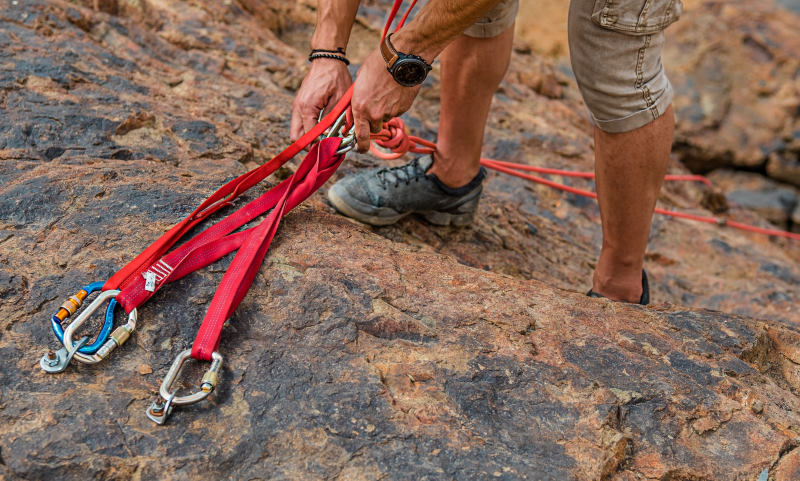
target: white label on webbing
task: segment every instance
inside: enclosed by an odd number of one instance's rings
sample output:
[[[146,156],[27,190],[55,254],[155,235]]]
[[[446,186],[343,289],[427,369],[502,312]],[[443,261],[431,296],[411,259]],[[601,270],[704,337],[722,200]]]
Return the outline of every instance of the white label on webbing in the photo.
[[[155,290],[156,278],[156,274],[150,271],[147,271],[142,274],[145,279],[145,290],[149,292],[154,292]]]

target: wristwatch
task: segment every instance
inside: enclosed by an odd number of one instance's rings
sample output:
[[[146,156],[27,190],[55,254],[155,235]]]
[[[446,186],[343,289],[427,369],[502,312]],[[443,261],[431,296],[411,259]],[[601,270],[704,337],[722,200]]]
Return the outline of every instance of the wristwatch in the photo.
[[[395,49],[390,40],[391,34],[386,36],[380,47],[381,53],[386,63],[387,70],[399,84],[408,87],[419,85],[424,81],[428,73],[433,68],[425,60],[418,56],[399,52]]]

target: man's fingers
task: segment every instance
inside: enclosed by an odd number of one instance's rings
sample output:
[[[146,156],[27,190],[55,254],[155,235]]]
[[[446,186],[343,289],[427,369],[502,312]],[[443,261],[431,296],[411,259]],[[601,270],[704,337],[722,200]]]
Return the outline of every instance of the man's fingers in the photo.
[[[370,123],[366,119],[357,117],[354,124],[357,143],[357,151],[363,153],[367,152],[369,150],[370,140]]]
[[[304,133],[310,131],[317,123],[317,116],[312,114],[308,115],[308,114],[303,116],[303,125]]]
[[[303,133],[303,121],[298,109],[294,108],[292,114],[290,125],[290,138],[292,142],[296,141]]]
[[[317,124],[317,118],[313,111],[302,107],[294,107],[290,125],[290,138],[293,142],[296,141]],[[309,151],[309,145],[304,149]]]

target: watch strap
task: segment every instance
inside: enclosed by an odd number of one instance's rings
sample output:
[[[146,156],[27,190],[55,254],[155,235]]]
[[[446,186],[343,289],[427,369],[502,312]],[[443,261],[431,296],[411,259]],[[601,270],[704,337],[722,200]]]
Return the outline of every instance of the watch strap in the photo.
[[[387,69],[391,69],[399,57],[398,52],[391,43],[390,38],[392,34],[390,34],[385,37],[380,46],[380,50],[384,60],[385,60]]]

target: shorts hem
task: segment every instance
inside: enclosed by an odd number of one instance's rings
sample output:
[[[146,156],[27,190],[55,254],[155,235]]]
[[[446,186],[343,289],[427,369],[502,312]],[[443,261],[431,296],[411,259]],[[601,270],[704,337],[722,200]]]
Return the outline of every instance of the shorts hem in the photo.
[[[673,91],[671,87],[652,105],[646,108],[621,118],[606,120],[597,119],[593,113],[591,115],[593,123],[601,130],[608,133],[625,133],[637,129],[646,125],[657,119],[667,110],[673,99]]]
[[[475,38],[493,38],[498,36],[514,25],[519,6],[518,2],[514,2],[513,8],[504,13],[502,17],[493,19],[489,21],[480,21],[472,25],[465,30],[462,34]]]

